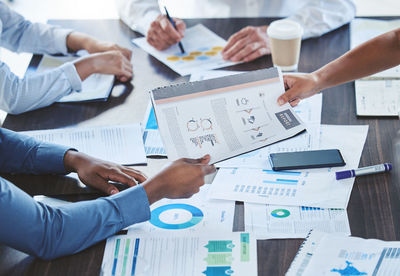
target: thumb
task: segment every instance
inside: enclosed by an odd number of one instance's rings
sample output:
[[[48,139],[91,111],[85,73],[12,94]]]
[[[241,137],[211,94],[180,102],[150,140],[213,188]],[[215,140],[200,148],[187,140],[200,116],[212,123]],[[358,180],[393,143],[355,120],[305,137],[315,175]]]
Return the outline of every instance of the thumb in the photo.
[[[205,176],[206,175],[207,175],[212,173],[216,171],[216,169],[214,165],[204,165],[202,166],[202,170]]]
[[[293,100],[294,100],[297,90],[296,88],[289,88],[285,93],[278,97],[277,101],[280,106],[281,106]]]

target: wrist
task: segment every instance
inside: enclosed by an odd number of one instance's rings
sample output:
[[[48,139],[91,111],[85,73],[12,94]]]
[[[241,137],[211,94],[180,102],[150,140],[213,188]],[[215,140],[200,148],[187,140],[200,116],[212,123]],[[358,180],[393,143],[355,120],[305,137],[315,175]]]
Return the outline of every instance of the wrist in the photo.
[[[327,84],[326,85],[325,75],[323,71],[319,70],[318,70],[311,73],[310,74],[311,77],[314,83],[314,89],[313,89],[316,93],[326,88]]]
[[[148,199],[150,205],[157,201],[158,201],[164,197],[162,194],[162,189],[156,178],[151,178],[153,179],[150,179],[141,184],[145,191],[147,195]]]
[[[71,149],[67,151],[64,156],[64,167],[67,172],[76,172],[76,166],[77,160],[79,157],[79,152]]]
[[[91,55],[91,56],[86,57],[76,60],[74,63],[76,70],[82,81],[84,80],[92,74],[95,73],[97,73],[98,69],[96,66],[95,57],[96,56]]]

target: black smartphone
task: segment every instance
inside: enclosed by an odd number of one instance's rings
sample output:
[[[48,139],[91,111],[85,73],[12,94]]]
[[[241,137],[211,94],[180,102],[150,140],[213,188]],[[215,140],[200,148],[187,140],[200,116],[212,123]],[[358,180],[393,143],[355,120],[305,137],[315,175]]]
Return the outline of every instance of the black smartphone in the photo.
[[[269,158],[273,171],[287,170],[298,169],[317,168],[332,167],[342,166],[346,165],[346,164],[339,150],[337,149],[331,149],[327,150],[323,150],[303,151],[295,152],[273,153],[269,154]]]

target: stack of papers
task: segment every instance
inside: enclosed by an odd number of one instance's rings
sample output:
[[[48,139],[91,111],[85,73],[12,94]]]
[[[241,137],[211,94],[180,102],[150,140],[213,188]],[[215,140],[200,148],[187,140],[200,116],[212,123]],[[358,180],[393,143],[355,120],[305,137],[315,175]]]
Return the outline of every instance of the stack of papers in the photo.
[[[58,102],[77,102],[100,101],[106,101],[111,93],[114,81],[114,75],[96,74],[92,74],[86,79],[82,83],[82,90],[79,92],[73,92],[70,94],[61,98]],[[75,60],[80,57],[53,57],[45,55],[42,59],[36,71],[37,73],[42,72],[56,68],[67,62],[71,62]]]
[[[400,65],[395,67],[362,79],[355,82],[356,100],[357,115],[362,116],[399,116],[400,106]],[[393,20],[389,21],[385,20],[361,19],[354,19],[351,23],[351,47],[352,49],[369,40],[386,32],[400,27],[400,20]]]
[[[130,165],[146,164],[147,161],[141,137],[141,129],[140,124],[132,124],[128,125],[76,128],[70,128],[43,130],[29,131],[20,132],[23,134],[28,135],[42,141],[67,146],[94,157],[119,164]]]
[[[316,231],[312,231],[300,248],[286,275],[286,276],[329,275],[400,275],[400,242],[390,242],[371,239],[365,239],[336,234],[329,234]]]

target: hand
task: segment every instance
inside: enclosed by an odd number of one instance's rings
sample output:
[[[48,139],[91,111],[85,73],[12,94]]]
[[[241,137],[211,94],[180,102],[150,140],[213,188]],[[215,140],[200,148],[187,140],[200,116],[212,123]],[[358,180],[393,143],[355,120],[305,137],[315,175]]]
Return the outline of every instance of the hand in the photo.
[[[199,191],[199,189],[204,183],[204,176],[215,171],[215,167],[212,165],[208,165],[211,156],[207,155],[199,159],[187,159],[185,158],[177,160],[170,165],[154,177],[144,183],[143,186],[147,194],[150,204],[151,204],[163,198],[188,198]]]
[[[114,43],[102,41],[100,41],[88,35],[82,33],[76,32],[71,32],[67,37],[67,46],[69,50],[75,52],[79,50],[84,49],[91,53],[97,53],[111,51],[118,51],[122,54],[129,60],[131,60],[132,54],[131,50],[120,46]]]
[[[268,26],[261,26],[257,27],[249,26],[244,28],[230,37],[226,46],[222,51],[222,57],[226,60],[230,60],[236,62],[242,61],[246,62],[251,61],[257,58],[271,53],[268,39],[266,31]]]
[[[285,88],[286,92],[279,97],[277,101],[280,106],[288,102],[293,106],[297,106],[300,100],[311,96],[319,92],[321,90],[318,86],[318,79],[316,75],[312,73],[308,74],[288,75],[283,76]]]
[[[69,172],[77,172],[80,180],[86,185],[98,189],[106,194],[111,195],[119,192],[116,187],[109,183],[109,181],[113,181],[125,184],[129,186],[134,186],[147,180],[146,176],[141,172],[128,167],[126,167],[94,158],[82,153],[71,150],[68,150],[64,157],[64,167]]]
[[[177,29],[174,28],[171,23],[165,15],[159,15],[156,20],[152,22],[147,34],[147,42],[151,45],[158,50],[162,50],[166,49],[172,45],[176,44],[183,38],[186,27],[185,23],[180,19],[173,18]]]
[[[108,51],[108,52],[93,54],[89,56],[76,60],[74,63],[77,71],[82,80],[86,79],[90,75],[94,73],[109,74],[115,75],[119,80],[123,82],[127,81],[131,79],[133,74],[133,70],[131,62],[119,51]]]

